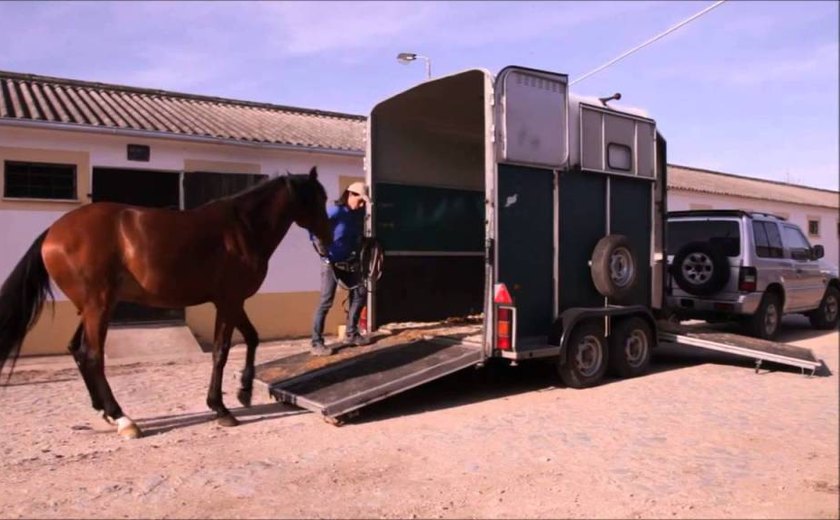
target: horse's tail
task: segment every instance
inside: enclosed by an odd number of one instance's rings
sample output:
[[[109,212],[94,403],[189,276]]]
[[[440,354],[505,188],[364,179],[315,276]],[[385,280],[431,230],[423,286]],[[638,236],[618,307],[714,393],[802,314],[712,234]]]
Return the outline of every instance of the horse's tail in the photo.
[[[33,243],[18,263],[0,289],[0,373],[8,360],[13,360],[9,373],[10,378],[24,338],[38,318],[48,295],[54,300],[50,284],[50,278],[42,258],[41,250],[47,231],[44,231]]]

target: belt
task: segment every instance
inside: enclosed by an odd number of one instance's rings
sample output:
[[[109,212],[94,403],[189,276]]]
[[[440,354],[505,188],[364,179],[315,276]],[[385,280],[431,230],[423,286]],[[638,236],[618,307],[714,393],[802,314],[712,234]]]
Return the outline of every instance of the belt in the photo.
[[[332,262],[332,264],[335,268],[340,270],[353,272],[359,270],[360,264],[356,261],[342,261],[340,262]]]

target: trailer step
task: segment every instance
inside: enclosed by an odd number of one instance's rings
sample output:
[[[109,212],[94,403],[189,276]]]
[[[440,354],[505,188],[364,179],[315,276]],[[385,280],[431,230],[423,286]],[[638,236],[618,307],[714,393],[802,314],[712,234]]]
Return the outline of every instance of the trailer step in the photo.
[[[717,351],[723,352],[754,359],[756,363],[756,373],[760,369],[762,362],[767,361],[800,368],[804,372],[809,369],[812,376],[823,365],[822,361],[818,360],[810,349],[787,344],[730,333],[682,325],[669,322],[659,322],[658,327],[658,337],[660,341],[692,346]]]

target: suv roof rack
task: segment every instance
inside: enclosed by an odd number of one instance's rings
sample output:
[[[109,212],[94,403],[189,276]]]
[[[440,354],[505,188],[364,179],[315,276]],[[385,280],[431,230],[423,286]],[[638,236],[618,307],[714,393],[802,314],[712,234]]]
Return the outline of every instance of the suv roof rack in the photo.
[[[715,217],[726,216],[745,217],[762,216],[777,219],[785,222],[787,219],[779,215],[764,212],[722,209],[717,210],[713,209],[705,209],[703,210],[694,210],[672,211],[667,213],[667,217],[691,217],[702,216]]]

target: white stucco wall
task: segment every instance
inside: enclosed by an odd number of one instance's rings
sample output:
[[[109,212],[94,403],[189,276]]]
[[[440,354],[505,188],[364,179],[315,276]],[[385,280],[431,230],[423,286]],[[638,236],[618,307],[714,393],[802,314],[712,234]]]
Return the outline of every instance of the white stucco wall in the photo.
[[[840,219],[837,209],[815,206],[810,206],[751,198],[747,196],[741,197],[711,194],[684,190],[670,189],[668,193],[668,209],[671,211],[697,209],[736,209],[771,213],[785,217],[791,222],[797,224],[803,231],[812,245],[821,244],[825,249],[825,259],[835,265],[839,264],[838,239],[838,223]],[[808,220],[817,218],[820,222],[820,232],[819,236],[808,235]]]
[[[318,167],[319,177],[331,200],[338,197],[340,176],[363,177],[363,158],[343,155],[185,142],[157,139],[145,139],[77,132],[39,130],[0,126],[0,146],[47,150],[70,150],[90,153],[90,171],[78,171],[79,176],[90,176],[93,167],[106,167],[151,170],[183,171],[186,159],[259,164],[261,174],[307,173],[313,165]],[[320,284],[318,259],[311,245],[306,231],[294,225],[270,260],[269,272],[260,292],[318,291]],[[0,255],[0,280],[4,280],[36,237],[67,210],[49,211],[42,202],[37,209],[27,209],[25,204],[21,203],[12,208],[7,205],[0,207],[0,235],[3,245]],[[149,145],[151,149],[150,162],[127,161],[125,148],[128,143]],[[64,295],[57,293],[57,299],[64,299]]]

